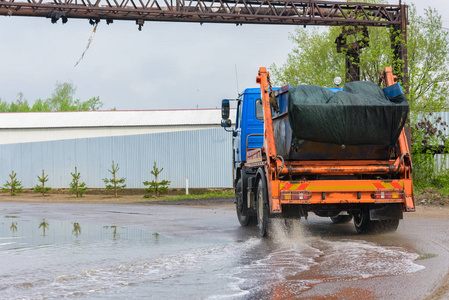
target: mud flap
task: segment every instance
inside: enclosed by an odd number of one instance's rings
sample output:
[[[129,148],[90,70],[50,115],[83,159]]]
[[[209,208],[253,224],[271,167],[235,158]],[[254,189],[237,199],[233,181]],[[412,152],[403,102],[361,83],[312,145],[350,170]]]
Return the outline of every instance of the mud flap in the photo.
[[[386,220],[399,219],[403,219],[403,214],[402,205],[400,204],[389,204],[383,206],[369,209],[369,212],[370,220]]]

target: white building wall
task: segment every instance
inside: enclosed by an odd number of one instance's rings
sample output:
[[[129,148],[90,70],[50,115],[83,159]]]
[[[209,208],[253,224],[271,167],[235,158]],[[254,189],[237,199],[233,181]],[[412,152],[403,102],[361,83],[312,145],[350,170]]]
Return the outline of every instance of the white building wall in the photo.
[[[134,126],[106,127],[91,127],[69,128],[26,128],[4,129],[0,129],[0,145],[5,144],[25,143],[32,142],[51,141],[71,139],[90,138],[99,137],[116,136],[135,135],[157,133],[183,131],[199,130],[219,128],[219,125],[184,125],[182,126],[142,126],[138,127]]]
[[[0,183],[6,182],[11,171],[15,172],[25,188],[31,188],[39,183],[36,175],[41,176],[43,169],[49,177],[48,186],[55,188],[68,188],[75,166],[81,174],[81,180],[86,183],[88,188],[104,188],[105,184],[102,179],[112,177],[108,171],[111,167],[112,161],[119,164],[118,176],[126,178],[127,188],[144,188],[143,181],[150,181],[154,179],[150,172],[155,161],[159,168],[164,168],[159,178],[171,181],[170,188],[185,188],[185,178],[189,177],[189,186],[193,188],[232,188],[232,135],[221,128],[215,129],[169,132],[135,135],[72,139],[42,142],[9,144],[0,145]]]

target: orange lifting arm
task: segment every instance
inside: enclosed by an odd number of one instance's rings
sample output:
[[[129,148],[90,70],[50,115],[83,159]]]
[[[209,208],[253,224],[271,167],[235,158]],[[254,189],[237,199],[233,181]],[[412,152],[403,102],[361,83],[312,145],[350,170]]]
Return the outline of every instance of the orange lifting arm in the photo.
[[[406,164],[410,165],[402,173],[404,179],[411,179],[405,181],[405,187],[404,185],[406,195],[405,204],[405,211],[409,211],[411,212],[415,211],[415,206],[413,196],[413,183],[411,173],[412,165],[410,147],[405,131],[405,128],[403,128],[399,137],[398,141],[401,153],[401,157],[408,158],[401,163]],[[386,67],[381,74],[381,78],[383,82],[383,86],[387,87],[394,84],[398,81],[397,77],[393,75],[391,67]],[[399,159],[398,164],[402,162]]]
[[[273,158],[277,156],[277,155],[273,130],[272,116],[271,112],[270,99],[268,80],[269,73],[265,67],[261,67],[259,71],[259,75],[256,79],[256,82],[260,84],[261,90],[262,101],[264,114],[264,145],[266,153],[269,158]]]

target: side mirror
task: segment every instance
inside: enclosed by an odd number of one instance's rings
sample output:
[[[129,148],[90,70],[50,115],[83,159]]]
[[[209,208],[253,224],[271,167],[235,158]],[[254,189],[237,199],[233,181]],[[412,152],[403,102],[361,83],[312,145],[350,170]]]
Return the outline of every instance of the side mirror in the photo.
[[[222,119],[229,119],[230,113],[230,104],[228,99],[224,99],[223,101],[222,99]]]
[[[228,99],[224,99],[223,101],[222,99],[222,107],[221,109],[222,113],[222,117],[221,126],[224,127],[231,127],[231,120],[229,119],[230,113],[230,104]]]

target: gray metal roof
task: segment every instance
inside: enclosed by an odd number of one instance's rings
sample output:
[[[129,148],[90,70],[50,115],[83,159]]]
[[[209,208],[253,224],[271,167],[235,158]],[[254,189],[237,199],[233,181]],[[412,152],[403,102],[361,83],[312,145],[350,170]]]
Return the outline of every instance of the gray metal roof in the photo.
[[[65,112],[32,112],[10,113],[0,113],[0,129],[27,128],[51,128],[84,127],[99,127],[152,126],[170,126],[193,125],[219,125],[221,121],[221,109],[198,109],[190,110],[186,109],[184,110],[157,110],[135,111],[87,111]],[[231,114],[235,116],[235,109]]]

